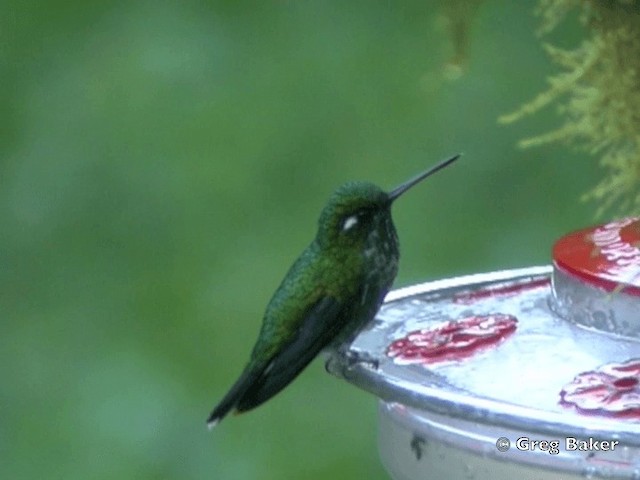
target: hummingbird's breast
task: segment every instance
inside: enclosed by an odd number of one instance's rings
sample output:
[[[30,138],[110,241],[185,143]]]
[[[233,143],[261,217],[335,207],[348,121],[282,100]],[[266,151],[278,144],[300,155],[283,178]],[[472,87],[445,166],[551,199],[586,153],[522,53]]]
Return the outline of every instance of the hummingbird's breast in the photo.
[[[364,247],[361,251],[362,259],[362,276],[357,298],[349,307],[349,312],[346,316],[349,320],[340,339],[351,339],[360,329],[374,318],[393,282],[398,270],[399,251],[397,235],[389,215],[388,218],[379,219],[377,226],[369,232],[364,243]]]

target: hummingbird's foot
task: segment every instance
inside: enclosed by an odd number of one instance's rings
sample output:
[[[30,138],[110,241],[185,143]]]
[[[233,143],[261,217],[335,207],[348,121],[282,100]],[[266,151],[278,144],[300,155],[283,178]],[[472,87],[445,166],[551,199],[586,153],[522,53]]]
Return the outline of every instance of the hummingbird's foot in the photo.
[[[344,378],[340,364],[340,362],[333,356],[327,356],[325,363],[325,371],[330,374],[336,376],[340,378]]]
[[[363,351],[355,351],[348,349],[342,352],[341,352],[346,364],[348,368],[351,368],[358,364],[364,365],[372,369],[377,370],[379,367],[379,359],[368,353]]]

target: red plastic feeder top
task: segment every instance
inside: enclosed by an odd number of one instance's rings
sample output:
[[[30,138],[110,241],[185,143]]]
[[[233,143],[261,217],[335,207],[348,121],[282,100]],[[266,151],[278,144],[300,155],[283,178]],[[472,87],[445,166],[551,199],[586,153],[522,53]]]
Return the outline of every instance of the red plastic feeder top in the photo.
[[[553,308],[564,319],[592,329],[628,337],[640,338],[640,318],[638,311],[640,292],[640,218],[627,218],[570,233],[557,241],[553,248],[554,269],[552,279]]]
[[[562,270],[576,277],[583,282],[603,289],[609,292],[619,291],[632,295],[640,296],[640,218],[629,218],[585,229],[568,234],[557,241],[553,248],[553,259],[556,266]]]

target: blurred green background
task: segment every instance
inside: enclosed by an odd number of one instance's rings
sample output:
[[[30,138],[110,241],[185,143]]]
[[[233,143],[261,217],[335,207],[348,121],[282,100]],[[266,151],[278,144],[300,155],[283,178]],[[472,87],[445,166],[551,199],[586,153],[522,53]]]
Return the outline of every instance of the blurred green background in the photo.
[[[454,42],[443,2],[199,2],[195,1],[65,2],[4,1],[0,23],[0,252],[1,372],[0,477],[16,479],[268,479],[387,478],[376,451],[376,399],[326,374],[318,360],[288,389],[252,413],[227,419],[211,433],[205,427],[206,416],[240,372],[256,337],[265,305],[292,261],[314,235],[318,213],[332,190],[344,181],[363,178],[389,189],[446,156],[463,151],[462,161],[411,192],[393,210],[403,249],[397,286],[461,274],[548,263],[551,243],[564,232],[593,223],[595,206],[578,202],[581,194],[595,184],[600,173],[594,162],[557,147],[517,150],[518,139],[547,130],[560,122],[552,109],[509,127],[495,121],[545,88],[545,77],[554,70],[535,35],[534,2],[480,2],[466,29],[468,44]],[[556,44],[574,45],[581,32],[573,23],[553,33]]]

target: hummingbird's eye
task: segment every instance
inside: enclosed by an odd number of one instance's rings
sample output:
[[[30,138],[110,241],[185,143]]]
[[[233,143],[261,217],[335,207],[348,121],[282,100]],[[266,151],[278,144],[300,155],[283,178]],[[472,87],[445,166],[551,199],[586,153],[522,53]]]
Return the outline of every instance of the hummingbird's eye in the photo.
[[[342,231],[345,232],[351,229],[357,225],[359,221],[358,215],[351,215],[346,218],[343,223],[342,227]]]

